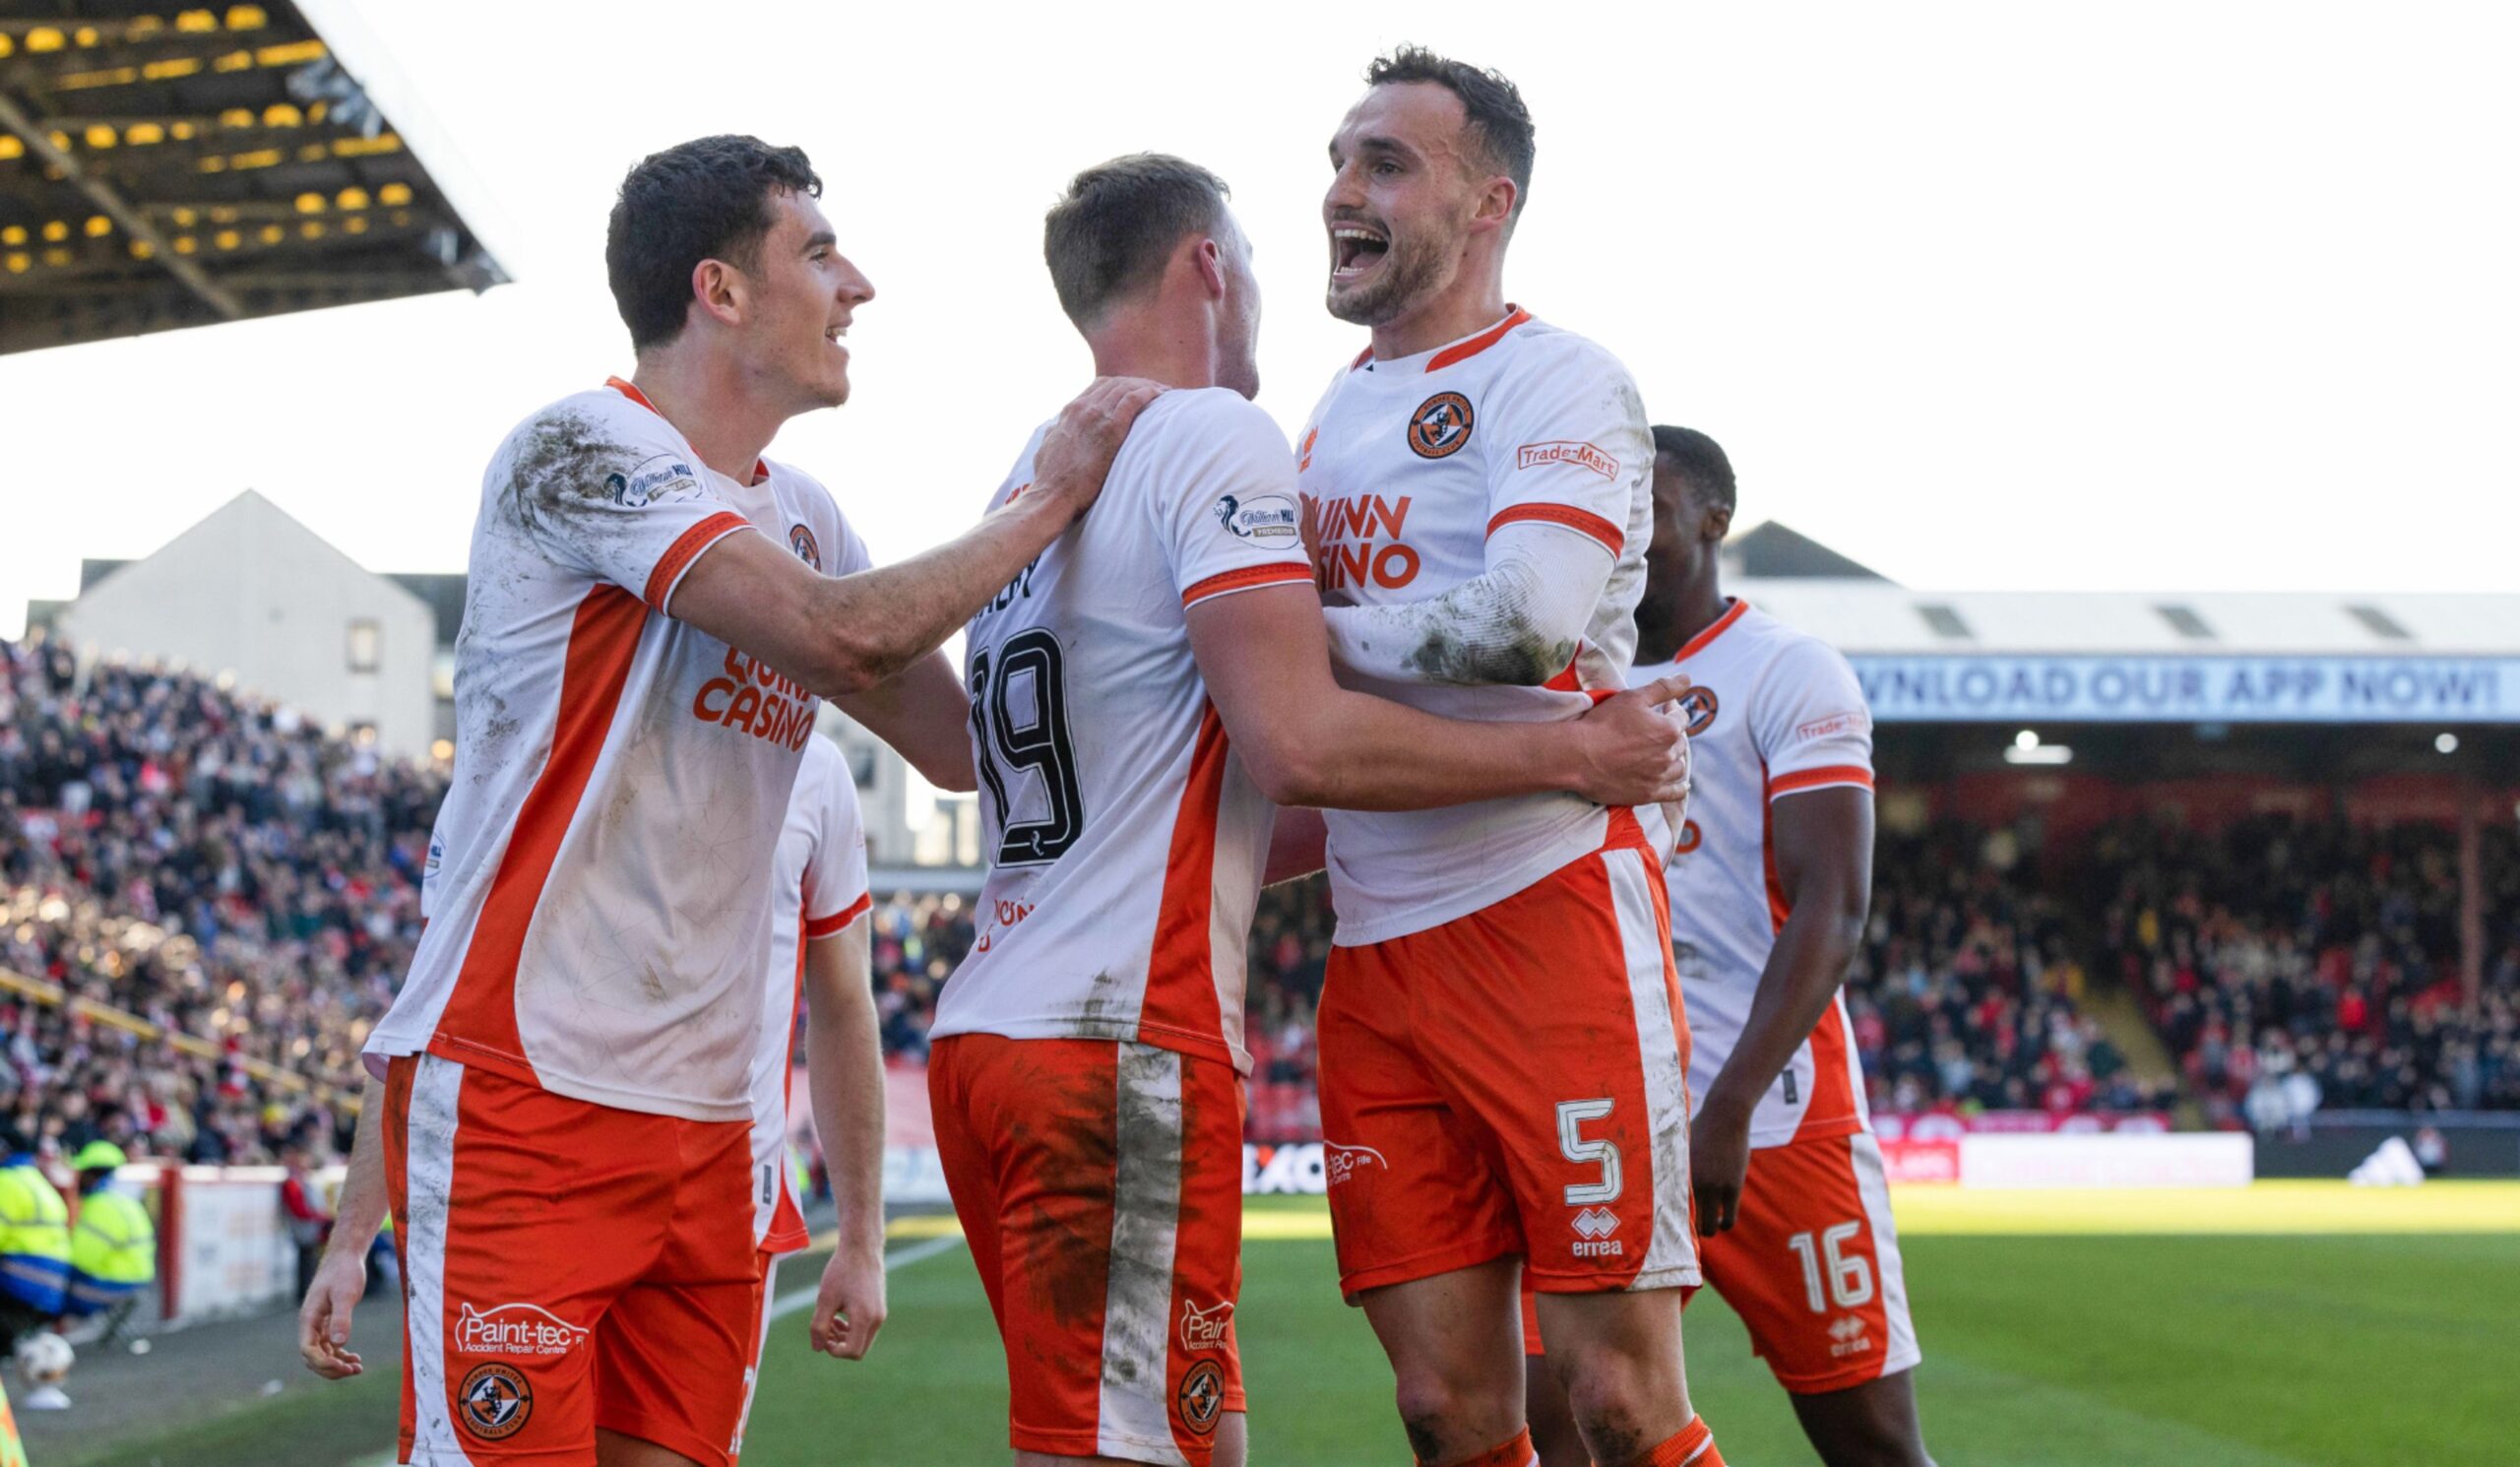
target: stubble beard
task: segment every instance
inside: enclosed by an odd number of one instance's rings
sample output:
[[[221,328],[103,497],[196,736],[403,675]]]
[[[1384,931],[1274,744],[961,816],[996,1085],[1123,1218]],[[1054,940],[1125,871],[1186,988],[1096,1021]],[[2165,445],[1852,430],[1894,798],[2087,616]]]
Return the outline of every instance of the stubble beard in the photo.
[[[1440,257],[1434,246],[1393,236],[1380,271],[1372,283],[1354,291],[1342,292],[1334,283],[1326,293],[1326,308],[1336,319],[1369,328],[1381,326],[1401,317],[1432,291],[1441,274]]]

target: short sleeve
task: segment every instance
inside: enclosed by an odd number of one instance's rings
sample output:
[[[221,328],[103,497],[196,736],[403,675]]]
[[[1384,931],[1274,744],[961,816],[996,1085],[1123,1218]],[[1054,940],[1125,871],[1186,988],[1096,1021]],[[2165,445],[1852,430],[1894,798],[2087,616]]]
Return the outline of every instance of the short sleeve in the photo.
[[[547,409],[513,433],[491,473],[504,478],[501,494],[528,536],[546,557],[597,580],[623,587],[663,614],[680,580],[701,553],[726,536],[752,527],[708,484],[703,469],[661,418],[627,402],[617,409],[581,398]]]
[[[1769,797],[1830,787],[1873,788],[1871,718],[1855,672],[1841,655],[1816,640],[1796,639],[1771,664],[1759,687],[1752,716],[1759,753],[1767,768]]]
[[[1630,535],[1649,525],[1652,443],[1642,402],[1625,369],[1605,351],[1580,338],[1560,334],[1532,345],[1533,359],[1501,377],[1486,406],[1496,431],[1488,458],[1489,535],[1509,524],[1536,522],[1555,526],[1599,542],[1615,560],[1622,554]]]
[[[820,780],[813,816],[816,823],[815,858],[807,864],[802,889],[804,935],[809,941],[839,933],[871,908],[864,837],[854,784],[845,763],[835,753],[828,775]]]
[[[1227,390],[1207,390],[1181,407],[1164,438],[1166,450],[1188,461],[1156,466],[1163,491],[1156,501],[1157,525],[1184,607],[1224,595],[1277,584],[1310,584],[1314,576],[1303,543],[1293,457],[1276,423],[1262,410]]]

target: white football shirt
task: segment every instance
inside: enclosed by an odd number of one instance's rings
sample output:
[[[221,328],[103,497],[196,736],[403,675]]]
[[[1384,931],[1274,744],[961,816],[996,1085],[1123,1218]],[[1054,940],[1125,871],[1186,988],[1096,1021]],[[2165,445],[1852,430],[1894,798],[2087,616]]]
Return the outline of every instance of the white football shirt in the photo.
[[[1571,663],[1541,671],[1530,686],[1482,682],[1439,632],[1407,655],[1421,679],[1396,680],[1340,669],[1343,685],[1443,716],[1486,722],[1563,719],[1591,705],[1588,691],[1624,687],[1651,526],[1651,439],[1640,399],[1625,369],[1604,349],[1514,309],[1499,325],[1435,351],[1381,362],[1361,355],[1333,381],[1300,439],[1299,488],[1317,525],[1320,592],[1329,606],[1427,602],[1483,573],[1486,538],[1507,524],[1548,524],[1599,545],[1600,599]],[[1438,925],[1496,903],[1604,845],[1607,811],[1573,795],[1537,795],[1412,812],[1327,811],[1329,870],[1341,945],[1364,945]]]
[[[1693,680],[1681,706],[1689,719],[1692,790],[1685,821],[1666,867],[1675,956],[1691,1039],[1690,1087],[1693,1114],[1734,1049],[1779,931],[1789,916],[1770,846],[1770,806],[1775,800],[1821,788],[1872,788],[1871,720],[1857,677],[1843,657],[1819,640],[1736,599],[1720,618],[1686,644],[1672,662],[1633,669],[1635,684],[1677,670]],[[1841,993],[1753,1110],[1751,1137],[1754,1148],[1846,1134],[1869,1125],[1860,1070]]]
[[[840,934],[870,910],[871,903],[862,824],[853,780],[836,743],[818,735],[808,740],[777,844],[770,950],[765,969],[765,1020],[752,1067],[756,1242],[763,1250],[778,1253],[802,1250],[809,1236],[791,1189],[788,1154],[792,1059],[807,943]]]
[[[672,593],[693,561],[725,535],[764,531],[826,574],[864,568],[868,558],[823,486],[787,466],[759,463],[751,485],[712,472],[667,421],[620,381],[537,410],[507,437],[487,469],[470,554],[467,608],[456,650],[457,740],[452,778],[433,832],[428,924],[400,995],[365,1047],[371,1061],[424,1051],[592,1103],[702,1120],[750,1120],[750,1066],[761,1025],[760,956],[769,945],[772,852],[819,701],[789,679],[670,614]]]
[[[966,660],[981,797],[983,854],[995,863],[980,895],[974,947],[943,989],[931,1033],[1123,1039],[1250,1067],[1241,1038],[1246,947],[1274,816],[1228,743],[1186,640],[1187,606],[1262,586],[1309,582],[1290,453],[1272,418],[1232,391],[1207,389],[1167,391],[1138,417],[1094,507],[970,623]],[[991,505],[1007,501],[1030,484],[1038,430]]]

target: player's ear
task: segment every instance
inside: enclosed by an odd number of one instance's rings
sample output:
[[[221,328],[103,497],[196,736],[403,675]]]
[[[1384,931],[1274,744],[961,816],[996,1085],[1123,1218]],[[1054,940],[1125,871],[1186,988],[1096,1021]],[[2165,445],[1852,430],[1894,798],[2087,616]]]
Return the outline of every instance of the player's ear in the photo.
[[[1222,248],[1218,240],[1211,236],[1199,236],[1192,246],[1194,267],[1208,296],[1213,300],[1222,300],[1227,292],[1227,277]]]
[[[1701,524],[1701,537],[1709,542],[1720,542],[1728,537],[1734,509],[1728,505],[1716,504],[1708,507],[1703,514]]]
[[[1487,179],[1479,194],[1473,218],[1473,228],[1504,228],[1510,223],[1519,191],[1512,178],[1503,174],[1496,174]]]
[[[741,272],[724,262],[717,259],[702,259],[694,268],[692,278],[693,303],[722,323],[731,325],[739,322],[745,303],[745,284]]]

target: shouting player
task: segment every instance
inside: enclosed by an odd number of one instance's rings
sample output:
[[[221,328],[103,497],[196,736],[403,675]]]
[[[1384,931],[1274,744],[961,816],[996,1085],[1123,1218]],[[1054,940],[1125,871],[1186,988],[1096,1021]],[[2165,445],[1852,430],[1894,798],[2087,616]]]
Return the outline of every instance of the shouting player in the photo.
[[[1873,827],[1870,721],[1857,678],[1835,650],[1720,591],[1718,556],[1735,508],[1734,475],[1723,450],[1702,432],[1655,426],[1654,531],[1645,598],[1638,609],[1640,679],[1687,674],[1694,793],[1668,875],[1674,939],[1693,1038],[1691,1160],[1706,1280],[1737,1310],[1828,1467],[1926,1467],[1911,1373],[1919,1360],[1881,1160],[1839,989],[1866,922]],[[1550,1372],[1532,1360],[1533,1416],[1545,1467],[1579,1467],[1587,1457],[1565,1421]]]
[[[1061,305],[1090,345],[1099,370],[1139,374],[1171,387],[1140,418],[1093,514],[1011,578],[969,627],[967,668],[989,874],[973,950],[942,990],[928,1070],[941,1162],[1006,1346],[1016,1459],[1240,1466],[1247,1450],[1232,1313],[1238,1297],[1245,948],[1273,830],[1270,802],[1392,809],[1545,793],[1578,808],[1675,796],[1685,781],[1685,747],[1656,686],[1576,719],[1461,725],[1338,687],[1299,524],[1293,455],[1253,396],[1259,300],[1247,244],[1216,176],[1177,159],[1140,154],[1083,171],[1046,220],[1045,255]],[[1040,490],[1039,435],[1008,476],[998,502],[1021,505]]]
[[[806,1248],[810,1238],[790,1184],[788,1102],[797,1014],[807,1011],[808,1093],[838,1210],[838,1243],[822,1276],[809,1336],[815,1348],[845,1359],[863,1359],[886,1315],[881,1181],[886,1103],[879,1033],[870,977],[867,915],[871,906],[861,821],[854,783],[837,745],[814,735],[807,742],[776,850],[765,1019],[753,1062],[753,1193],[763,1319],[747,1388],[747,1414],[767,1334],[778,1258]]]
[[[730,1461],[758,1316],[749,1068],[761,1028],[774,847],[821,697],[834,697],[935,778],[970,789],[964,699],[938,645],[1088,506],[1150,384],[1098,383],[1047,436],[1031,493],[940,550],[878,571],[817,482],[761,455],[785,419],[847,400],[846,330],[873,289],[838,249],[805,156],[744,137],[712,137],[655,154],[629,172],[610,220],[606,265],[637,357],[634,377],[537,409],[499,447],[482,484],[457,659],[458,740],[452,782],[437,823],[428,925],[397,1002],[368,1042],[371,1083],[339,1225],[301,1315],[301,1351],[319,1374],[356,1373],[347,1330],[382,1194],[391,1192],[407,1291],[402,1460],[410,1463],[721,1464]]]
[[[1721,1461],[1688,1399],[1680,1358],[1680,1289],[1700,1279],[1687,1214],[1686,1026],[1672,977],[1661,868],[1633,813],[1554,793],[1418,813],[1329,813],[1327,861],[1338,925],[1318,1020],[1329,1190],[1343,1291],[1363,1308],[1395,1370],[1400,1414],[1420,1463],[1522,1467],[1530,1460],[1516,1307],[1518,1273],[1540,1292],[1540,1322],[1594,1458],[1607,1467]],[[1317,529],[1320,586],[1342,684],[1458,717],[1505,722],[1554,718],[1626,683],[1651,518],[1647,422],[1628,373],[1605,351],[1507,302],[1501,284],[1507,245],[1531,186],[1534,125],[1515,87],[1497,74],[1409,47],[1379,61],[1330,143],[1328,309],[1372,331],[1370,346],[1334,379],[1300,441],[1302,492]]]

